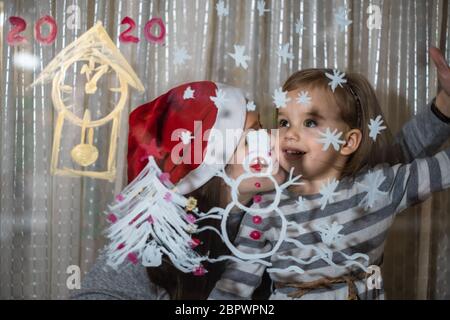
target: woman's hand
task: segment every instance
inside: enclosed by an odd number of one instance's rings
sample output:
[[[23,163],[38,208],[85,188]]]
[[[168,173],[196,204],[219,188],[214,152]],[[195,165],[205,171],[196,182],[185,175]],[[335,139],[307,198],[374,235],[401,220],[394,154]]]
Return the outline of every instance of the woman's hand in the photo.
[[[437,69],[438,77],[440,85],[442,89],[439,93],[436,98],[436,106],[442,113],[448,117],[450,117],[450,68],[441,50],[435,47],[429,49],[430,55]]]

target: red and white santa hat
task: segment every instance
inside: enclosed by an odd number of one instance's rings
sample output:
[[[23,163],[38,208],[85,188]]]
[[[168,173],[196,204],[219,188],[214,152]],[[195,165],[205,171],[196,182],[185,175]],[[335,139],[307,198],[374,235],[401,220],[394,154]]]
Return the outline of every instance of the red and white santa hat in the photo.
[[[225,139],[227,129],[239,130],[243,132],[246,115],[246,101],[242,90],[226,85],[207,81],[187,83],[172,89],[154,100],[138,107],[130,114],[129,123],[128,152],[128,185],[118,196],[107,212],[111,224],[106,233],[111,242],[107,245],[108,264],[115,267],[128,260],[136,264],[140,259],[145,266],[160,266],[162,254],[168,256],[177,268],[185,272],[196,272],[205,258],[199,255],[193,248],[196,244],[192,241],[192,235],[196,230],[195,218],[202,215],[195,207],[195,199],[185,199],[185,195],[199,188],[217,174],[231,158],[240,139],[229,139],[218,141],[218,137]]]

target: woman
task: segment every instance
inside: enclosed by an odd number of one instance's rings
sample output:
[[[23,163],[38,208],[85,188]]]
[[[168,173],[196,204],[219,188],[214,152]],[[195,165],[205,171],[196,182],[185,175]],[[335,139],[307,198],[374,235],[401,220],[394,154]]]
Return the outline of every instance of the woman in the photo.
[[[197,200],[199,211],[205,212],[214,207],[225,207],[231,199],[229,187],[216,175],[223,168],[230,178],[236,178],[243,173],[242,161],[247,151],[245,135],[249,130],[261,128],[258,113],[246,111],[246,100],[240,89],[205,81],[184,84],[171,90],[153,101],[137,108],[130,114],[128,150],[128,179],[131,183],[145,167],[148,156],[153,156],[159,168],[166,173],[170,173],[170,179],[180,193]],[[180,271],[165,256],[160,267],[144,268],[141,264],[123,263],[117,271],[107,267],[108,257],[103,253],[82,283],[82,288],[71,296],[75,299],[205,299],[220,276],[224,263],[204,264],[208,271],[205,275],[200,276]],[[195,251],[204,256],[208,251],[210,257],[216,257],[227,253],[226,248],[219,236],[210,230],[198,234],[198,239],[201,244]],[[270,190],[273,186],[269,179],[246,179],[239,187],[239,201],[244,204],[250,202],[254,194]],[[197,151],[194,147],[199,145],[194,140],[187,149],[174,138],[174,132],[181,129],[191,133],[196,133],[204,137],[200,147],[203,156],[199,164],[195,159]],[[241,212],[236,212],[228,220],[228,229],[231,240],[236,232],[242,216]],[[223,137],[228,137],[226,130],[234,130],[238,133],[238,139],[228,139],[221,141],[208,137],[212,130],[221,133]],[[199,223],[199,227],[206,225],[218,227],[217,220],[208,219]],[[205,161],[208,149],[214,149],[216,159]],[[284,172],[273,172],[278,182],[284,181]],[[225,166],[228,161],[233,162]]]

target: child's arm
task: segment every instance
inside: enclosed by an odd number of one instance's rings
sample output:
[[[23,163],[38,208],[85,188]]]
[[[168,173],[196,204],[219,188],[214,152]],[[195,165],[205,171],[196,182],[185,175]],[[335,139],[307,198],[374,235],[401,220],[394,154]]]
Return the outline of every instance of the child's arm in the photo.
[[[382,170],[384,177],[383,181],[376,191],[386,192],[384,195],[380,195],[383,199],[378,201],[385,203],[390,203],[390,211],[397,213],[407,208],[423,201],[429,197],[432,193],[444,190],[450,187],[450,147],[431,157],[417,159],[409,164],[399,164],[391,167],[385,166]]]
[[[408,163],[417,158],[431,156],[445,143],[450,136],[450,119],[444,114],[442,104],[439,108],[433,100],[426,109],[415,116],[403,126],[400,132],[396,135],[394,144],[386,147],[383,151],[384,154],[394,154],[398,149],[401,153],[399,159],[396,159],[401,163]],[[438,97],[445,95],[445,92],[441,92]]]
[[[208,299],[223,300],[236,300],[251,299],[254,291],[260,285],[262,277],[266,267],[258,263],[251,264],[234,262],[230,260],[227,264],[226,269],[210,294]],[[237,236],[235,242],[237,249],[245,253],[253,254],[266,252],[270,251],[271,247],[270,243],[265,236],[270,228],[269,224],[263,222],[253,227],[247,226],[251,223],[244,223],[252,220],[251,214],[246,214],[243,219]],[[261,238],[257,240],[252,239],[249,234],[254,231],[259,231],[261,234]]]

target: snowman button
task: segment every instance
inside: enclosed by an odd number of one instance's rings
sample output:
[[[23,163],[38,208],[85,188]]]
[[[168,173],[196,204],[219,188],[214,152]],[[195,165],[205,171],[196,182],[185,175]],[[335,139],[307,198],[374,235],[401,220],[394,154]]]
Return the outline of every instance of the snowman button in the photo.
[[[261,224],[262,220],[262,217],[258,215],[254,215],[256,216],[253,216],[252,220],[254,224]]]
[[[250,233],[250,237],[254,240],[259,240],[261,237],[261,232],[255,230]]]

